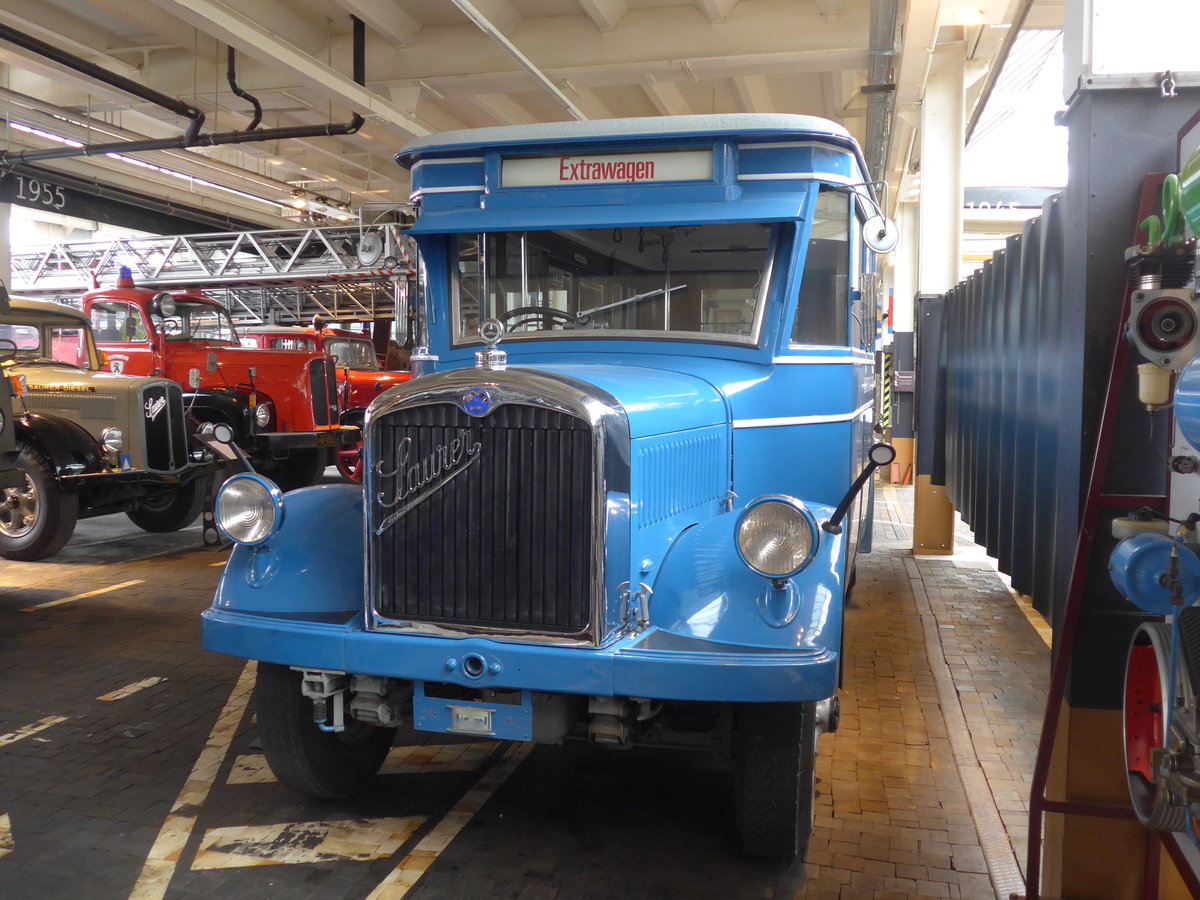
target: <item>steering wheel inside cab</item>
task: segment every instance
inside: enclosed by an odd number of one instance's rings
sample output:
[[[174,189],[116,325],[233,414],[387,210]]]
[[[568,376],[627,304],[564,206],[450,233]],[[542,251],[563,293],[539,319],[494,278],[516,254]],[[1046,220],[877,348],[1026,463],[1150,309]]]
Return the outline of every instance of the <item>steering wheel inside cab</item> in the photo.
[[[507,310],[499,315],[500,320],[505,323],[507,332],[519,330],[532,325],[538,330],[570,329],[588,324],[590,317],[585,315],[579,316],[553,307],[525,306]]]

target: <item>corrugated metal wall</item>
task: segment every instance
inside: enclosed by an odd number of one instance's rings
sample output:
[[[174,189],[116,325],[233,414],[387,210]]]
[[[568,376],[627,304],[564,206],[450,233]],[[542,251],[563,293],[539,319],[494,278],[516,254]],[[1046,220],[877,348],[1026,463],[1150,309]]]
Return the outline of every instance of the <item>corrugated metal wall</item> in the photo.
[[[1064,334],[1063,295],[1065,224],[1061,194],[1046,201],[1041,216],[1031,222],[985,265],[939,300],[942,309],[920,317],[920,327],[939,329],[936,341],[921,338],[921,346],[937,353],[937,369],[924,359],[921,370],[935,381],[919,389],[937,388],[945,408],[929,413],[930,419],[945,416],[944,440],[937,441],[938,430],[918,425],[918,441],[934,434],[930,472],[934,483],[946,485],[953,505],[1017,590],[1032,597],[1036,608],[1048,614],[1054,603],[1057,568],[1062,565],[1055,538],[1067,516],[1071,532],[1078,526],[1080,464],[1077,442],[1063,447],[1062,430],[1080,427],[1082,398],[1072,399],[1062,390],[1066,348],[1076,343]]]

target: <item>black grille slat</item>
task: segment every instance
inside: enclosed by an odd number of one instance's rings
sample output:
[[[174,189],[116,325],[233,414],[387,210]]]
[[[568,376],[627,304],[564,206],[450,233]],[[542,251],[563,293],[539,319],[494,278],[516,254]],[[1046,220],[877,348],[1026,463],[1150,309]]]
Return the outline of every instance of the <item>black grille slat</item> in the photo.
[[[334,363],[327,358],[309,361],[309,383],[315,424],[319,427],[335,424],[338,419],[336,372]]]
[[[141,391],[141,419],[145,442],[147,469],[152,471],[173,472],[183,467],[187,460],[187,437],[185,429],[185,416],[182,397],[182,389],[176,384],[150,384]]]
[[[388,508],[373,497],[372,530],[413,498],[425,497],[379,535],[372,534],[377,610],[385,617],[450,625],[523,629],[535,632],[574,634],[586,632],[591,623],[592,595],[593,452],[590,425],[569,414],[533,406],[503,405],[487,416],[475,419],[449,403],[396,410],[371,426],[372,456],[386,473],[396,469],[398,448],[403,438],[411,438],[408,466],[418,465],[440,446],[449,448],[461,431],[469,433],[468,444],[481,443],[480,457],[432,493],[429,485]],[[392,498],[403,475],[375,479],[374,494]]]

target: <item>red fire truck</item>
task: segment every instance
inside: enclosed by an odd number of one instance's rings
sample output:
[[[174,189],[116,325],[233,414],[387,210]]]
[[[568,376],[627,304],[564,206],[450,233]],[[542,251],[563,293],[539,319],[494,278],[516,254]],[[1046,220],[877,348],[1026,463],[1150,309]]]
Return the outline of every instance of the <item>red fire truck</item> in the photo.
[[[235,440],[257,468],[287,490],[314,483],[325,469],[327,449],[358,445],[359,429],[341,424],[341,407],[333,360],[318,350],[267,351],[242,347],[228,312],[221,304],[197,291],[163,292],[136,286],[127,267],[122,267],[115,287],[95,289],[84,294],[82,303],[110,371],[134,375],[160,375],[181,384],[189,413],[204,422],[227,422],[234,430]]]
[[[411,380],[411,372],[381,369],[374,345],[365,335],[324,325],[318,318],[313,327],[273,325],[252,326],[241,329],[241,346],[275,350],[299,350],[323,352],[335,362],[339,395],[343,409],[342,424],[361,426],[366,408],[374,398],[390,387]],[[338,470],[345,477],[361,484],[362,478],[361,442],[338,447],[335,459]]]

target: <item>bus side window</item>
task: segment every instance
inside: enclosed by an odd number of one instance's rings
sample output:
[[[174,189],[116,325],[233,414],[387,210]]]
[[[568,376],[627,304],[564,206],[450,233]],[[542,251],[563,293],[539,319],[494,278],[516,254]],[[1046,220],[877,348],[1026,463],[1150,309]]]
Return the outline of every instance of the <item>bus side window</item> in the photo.
[[[847,193],[823,186],[817,200],[797,303],[791,343],[849,346],[849,311],[850,199]]]

